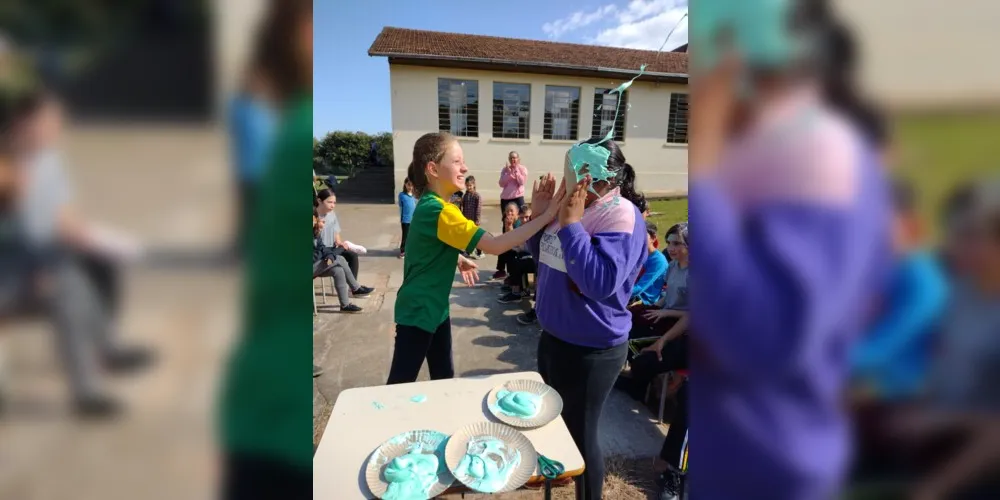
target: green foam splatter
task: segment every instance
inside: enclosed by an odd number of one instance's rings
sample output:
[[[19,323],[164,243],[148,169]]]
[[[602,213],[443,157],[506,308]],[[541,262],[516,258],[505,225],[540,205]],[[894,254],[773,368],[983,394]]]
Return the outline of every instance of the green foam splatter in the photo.
[[[621,96],[645,71],[647,65],[643,64],[635,77],[610,91],[609,94],[618,94],[615,118],[605,137],[596,143],[581,142],[572,146],[569,151],[569,162],[576,176],[576,182],[580,182],[588,173],[593,181],[608,181],[614,178],[616,173],[609,170],[607,163],[610,155],[610,150],[600,146],[614,137],[615,127],[620,110]],[[592,184],[588,190],[597,194]]]

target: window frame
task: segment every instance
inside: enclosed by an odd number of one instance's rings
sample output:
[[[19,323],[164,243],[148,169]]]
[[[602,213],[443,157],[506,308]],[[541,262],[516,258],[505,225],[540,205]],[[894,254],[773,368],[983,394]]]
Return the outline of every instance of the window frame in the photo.
[[[688,129],[690,116],[689,111],[689,92],[671,92],[668,107],[668,120],[666,136],[666,144],[671,145],[688,145],[689,138]],[[678,123],[677,118],[681,112],[679,107],[683,104],[683,123]],[[683,96],[683,103],[674,100]],[[682,132],[678,131],[677,128],[683,128]],[[683,141],[679,140],[682,135]]]
[[[617,143],[624,143],[626,138],[625,131],[627,124],[629,111],[628,107],[629,101],[629,90],[619,93],[612,94],[613,88],[608,88],[594,87],[594,100],[592,113],[591,136],[598,136],[602,137],[607,133],[602,126],[604,120],[602,115],[604,102],[604,96],[611,95],[616,95],[616,108],[618,111],[618,120],[615,120],[615,133],[612,139]],[[600,105],[597,97],[600,96]]]
[[[531,95],[532,85],[528,83],[501,81],[493,81],[493,90],[491,126],[492,138],[499,139],[522,140],[530,140],[531,130]],[[508,116],[506,99],[503,95],[498,99],[497,93],[506,86],[519,88],[517,94],[518,98],[517,109],[518,128],[516,134],[507,134],[505,124]],[[519,100],[526,96],[526,101]],[[526,93],[520,92],[526,88]],[[498,101],[500,107],[498,111]]]
[[[579,140],[580,130],[580,119],[581,97],[583,93],[582,87],[569,85],[545,85],[545,97],[543,105],[543,140],[558,141],[570,141],[575,142]],[[554,104],[554,100],[550,101],[550,89],[554,90],[559,89],[575,91],[575,100],[570,92],[569,111],[569,138],[555,138],[554,129],[554,119],[550,104]]]
[[[437,77],[438,128],[439,132],[446,132],[460,138],[478,138],[480,133],[479,118],[479,109],[481,98],[478,80],[458,78]],[[462,107],[465,120],[465,134],[455,130],[452,122],[452,117],[450,96],[446,96],[445,91],[442,87],[446,82],[452,84],[459,82],[466,88],[465,103]],[[444,104],[448,105],[448,112],[443,111]],[[449,87],[448,91],[453,91],[455,87]],[[474,97],[469,96],[474,91]]]

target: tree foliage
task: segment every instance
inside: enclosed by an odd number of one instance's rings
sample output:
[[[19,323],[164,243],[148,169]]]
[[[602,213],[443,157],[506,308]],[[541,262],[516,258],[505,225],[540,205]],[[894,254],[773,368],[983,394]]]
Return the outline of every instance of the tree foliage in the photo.
[[[337,174],[352,177],[364,168],[374,165],[392,166],[392,133],[384,133],[373,135],[361,132],[334,131],[319,140],[314,139],[313,167],[319,175]]]

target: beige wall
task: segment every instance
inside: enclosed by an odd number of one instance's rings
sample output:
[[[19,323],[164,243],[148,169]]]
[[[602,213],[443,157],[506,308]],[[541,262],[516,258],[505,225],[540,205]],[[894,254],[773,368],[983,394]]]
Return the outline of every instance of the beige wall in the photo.
[[[1000,2],[985,0],[946,2],[935,0],[836,0],[838,10],[856,30],[864,52],[864,80],[874,94],[893,107],[913,107],[988,104],[1000,104],[1000,58],[997,54],[1000,38],[997,24],[1000,19]]]
[[[264,13],[266,2],[262,0],[214,0],[213,6],[216,67],[216,111],[221,116],[229,94],[235,89],[241,77],[252,46],[259,22]]]
[[[590,137],[594,87],[614,88],[622,81],[599,79],[396,65],[390,65],[392,122],[397,185],[401,183],[411,158],[413,144],[422,134],[438,130],[438,78],[478,79],[480,101],[479,112],[480,138],[461,138],[469,174],[477,177],[477,187],[487,202],[499,202],[498,176],[509,151],[517,150],[532,177],[551,171],[557,175],[561,172],[565,153],[573,141],[547,141],[542,139],[546,85],[581,86],[580,123],[580,140]],[[670,92],[687,92],[684,85],[636,82],[629,90],[625,140],[621,145],[629,163],[637,169],[638,188],[652,194],[685,193],[687,188],[687,146],[666,144]],[[530,140],[492,139],[492,101],[494,80],[510,83],[531,83]]]

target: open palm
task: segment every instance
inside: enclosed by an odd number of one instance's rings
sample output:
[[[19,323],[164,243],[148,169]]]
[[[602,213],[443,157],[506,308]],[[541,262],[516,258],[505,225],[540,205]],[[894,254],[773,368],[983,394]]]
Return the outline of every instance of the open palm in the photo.
[[[540,177],[533,185],[531,204],[533,213],[539,215],[545,213],[549,206],[554,196],[556,188],[556,178],[550,173]]]

